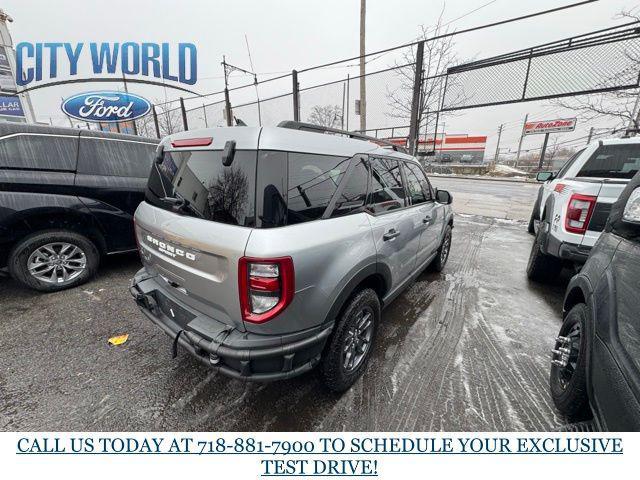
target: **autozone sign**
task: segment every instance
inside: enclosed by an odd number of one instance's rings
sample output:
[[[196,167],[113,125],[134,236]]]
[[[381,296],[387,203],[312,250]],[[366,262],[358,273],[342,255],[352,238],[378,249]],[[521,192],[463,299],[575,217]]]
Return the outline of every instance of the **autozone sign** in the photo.
[[[524,130],[525,135],[536,134],[541,134],[559,132],[563,132],[574,131],[576,126],[577,120],[576,118],[570,118],[568,119],[562,119],[526,122]]]

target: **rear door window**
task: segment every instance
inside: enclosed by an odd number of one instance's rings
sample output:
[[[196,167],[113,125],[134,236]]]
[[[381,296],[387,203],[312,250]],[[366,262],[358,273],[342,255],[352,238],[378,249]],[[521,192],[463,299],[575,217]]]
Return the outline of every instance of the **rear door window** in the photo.
[[[365,156],[359,156],[355,161],[354,169],[346,180],[345,186],[336,201],[335,206],[330,217],[337,217],[359,212],[363,210],[365,206],[369,179],[369,170]]]
[[[80,145],[78,165],[78,173],[93,175],[115,176],[141,178],[148,178],[151,165],[155,155],[156,145],[151,143],[116,140],[109,140],[89,137],[80,139]]]
[[[162,200],[162,196],[186,200],[189,205],[180,209],[179,213],[203,218],[212,221],[229,224],[252,227],[256,225],[255,206],[256,151],[236,151],[232,165],[227,167],[222,164],[222,151],[174,151],[164,152],[162,163],[153,165],[148,186],[148,198],[154,205],[170,210],[175,210],[172,203]]]
[[[404,207],[406,205],[405,192],[403,185],[399,162],[397,160],[388,158],[372,158],[370,162],[371,168],[371,184],[368,199],[368,206],[371,211],[376,214]]]
[[[78,136],[70,136],[27,134],[19,134],[15,136],[0,138],[0,168],[8,168],[38,170],[72,171],[76,170],[76,158],[78,147]]]
[[[564,177],[569,169],[575,162],[579,156],[583,153],[585,149],[581,149],[566,161],[559,171],[556,178],[564,178]]]
[[[342,157],[301,153],[288,153],[288,224],[295,224],[320,219],[326,209],[349,165],[350,159]]]
[[[624,145],[604,145],[598,148],[578,173],[577,177],[618,178],[631,179],[640,169],[640,144],[626,144]]]

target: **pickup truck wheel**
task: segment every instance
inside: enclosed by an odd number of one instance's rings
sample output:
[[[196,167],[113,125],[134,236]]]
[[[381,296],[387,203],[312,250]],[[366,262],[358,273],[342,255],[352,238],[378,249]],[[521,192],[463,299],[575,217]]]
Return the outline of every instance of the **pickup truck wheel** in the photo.
[[[442,271],[448,259],[449,254],[451,245],[452,233],[452,229],[450,225],[447,225],[445,229],[442,242],[438,250],[435,258],[432,262],[430,267],[432,271],[438,272]]]
[[[82,284],[93,276],[97,270],[99,262],[99,252],[95,245],[85,236],[73,232],[61,230],[37,232],[27,237],[14,248],[9,256],[8,266],[12,277],[27,287],[44,292],[51,292],[73,287]]]
[[[543,283],[550,283],[556,279],[562,269],[562,263],[558,258],[548,255],[543,252],[541,247],[545,233],[541,223],[531,249],[527,267],[527,277],[532,280]]]
[[[586,361],[588,353],[588,341],[586,333],[586,325],[588,314],[587,306],[583,303],[574,306],[566,316],[555,343],[550,374],[550,388],[553,401],[560,412],[572,418],[585,417],[588,413],[589,406],[586,383]]]
[[[338,320],[337,324],[324,353],[321,366],[323,381],[328,388],[336,392],[342,392],[348,389],[363,373],[369,360],[375,339],[380,316],[380,300],[373,289],[363,289],[351,297]]]

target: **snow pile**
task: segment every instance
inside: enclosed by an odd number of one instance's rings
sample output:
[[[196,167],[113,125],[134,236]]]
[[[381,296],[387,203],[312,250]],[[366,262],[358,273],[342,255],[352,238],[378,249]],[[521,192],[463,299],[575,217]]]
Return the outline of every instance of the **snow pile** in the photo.
[[[488,175],[494,176],[513,177],[519,176],[524,177],[527,177],[527,172],[518,169],[507,165],[501,164],[494,164]]]

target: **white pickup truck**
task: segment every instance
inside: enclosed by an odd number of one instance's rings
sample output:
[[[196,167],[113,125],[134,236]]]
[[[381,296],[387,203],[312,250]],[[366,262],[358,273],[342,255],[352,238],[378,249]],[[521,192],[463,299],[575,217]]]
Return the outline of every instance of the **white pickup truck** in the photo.
[[[540,189],[529,223],[529,232],[536,235],[527,266],[527,274],[530,279],[541,282],[553,281],[565,265],[579,269],[586,260],[591,249],[604,229],[612,205],[618,198],[625,186],[640,168],[640,137],[602,140],[592,143],[569,159],[559,172],[538,172],[537,181],[544,182]]]

